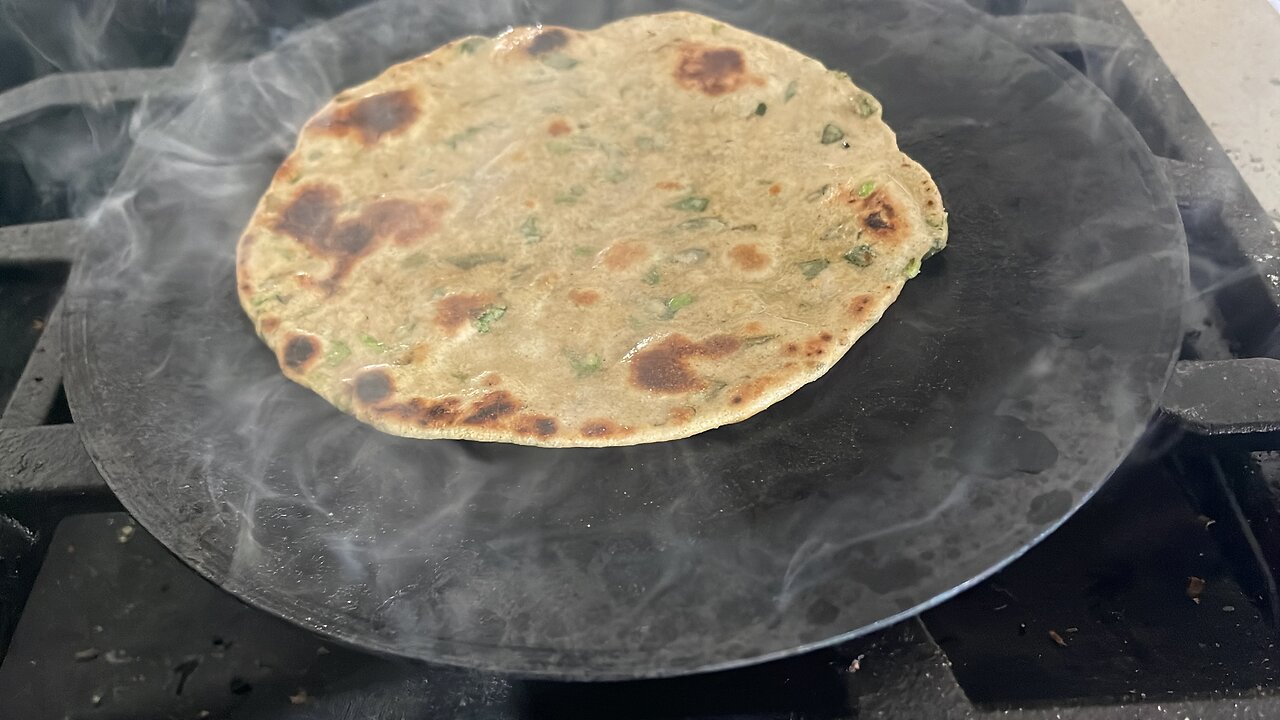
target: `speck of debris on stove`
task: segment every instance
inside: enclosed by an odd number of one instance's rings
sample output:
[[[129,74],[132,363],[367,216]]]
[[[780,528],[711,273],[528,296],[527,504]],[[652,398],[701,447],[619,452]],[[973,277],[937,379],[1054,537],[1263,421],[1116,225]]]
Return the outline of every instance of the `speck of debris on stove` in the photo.
[[[101,654],[100,650],[93,648],[89,648],[75,652],[73,657],[76,662],[87,662],[96,659]]]
[[[296,694],[290,695],[289,698],[290,703],[294,705],[302,705],[307,703],[309,698],[305,688],[299,688]]]

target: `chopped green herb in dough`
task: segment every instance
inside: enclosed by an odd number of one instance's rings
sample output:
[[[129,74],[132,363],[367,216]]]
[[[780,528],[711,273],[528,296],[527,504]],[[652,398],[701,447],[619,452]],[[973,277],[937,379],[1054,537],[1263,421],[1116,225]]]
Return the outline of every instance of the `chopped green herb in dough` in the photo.
[[[777,338],[777,334],[773,334],[769,335],[763,335],[744,338],[742,341],[743,346],[747,347],[751,347],[765,344]]]
[[[577,356],[573,355],[569,356],[569,362],[576,376],[580,378],[584,378],[595,374],[601,371],[604,366],[603,358],[597,354],[589,354],[584,356]]]
[[[473,253],[464,255],[445,258],[451,264],[460,269],[469,270],[482,265],[501,262],[505,262],[507,258],[502,255],[494,253]]]
[[[410,269],[420,267],[426,264],[430,260],[425,252],[416,252],[403,259],[399,265],[403,268]]]
[[[864,183],[860,186],[858,191],[859,197],[865,198],[869,196],[875,189],[877,185],[875,181],[869,181]]]
[[[568,70],[573,68],[580,64],[578,60],[562,53],[552,53],[545,56],[542,61],[547,66],[557,70]]]
[[[846,72],[842,70],[831,70],[832,74],[839,79],[847,82],[851,82],[850,75]]]
[[[766,103],[761,102],[756,106],[754,113],[757,116],[764,116],[766,113],[768,108]]]
[[[651,286],[656,286],[661,280],[661,274],[656,266],[649,268],[644,277],[644,281]]]
[[[520,227],[520,231],[526,243],[535,243],[540,242],[543,238],[542,232],[538,225],[536,217],[530,215]]]
[[[703,230],[710,229],[717,230],[726,228],[728,225],[721,218],[709,216],[707,217],[693,218],[680,223],[676,226],[682,230]]]
[[[451,136],[445,140],[445,144],[451,149],[456,150],[460,144],[469,140],[481,132],[483,128],[479,126],[473,126]]]
[[[696,212],[702,212],[706,210],[709,204],[709,198],[690,196],[670,205],[671,208],[685,211]]]
[[[505,306],[489,305],[482,313],[473,320],[473,325],[478,333],[488,333],[492,328],[493,323],[502,318],[505,314],[507,309]]]
[[[382,342],[367,334],[362,334],[360,339],[361,339],[362,344],[378,352],[386,352],[386,347]]]
[[[824,184],[823,186],[805,196],[807,201],[815,202],[826,196],[831,186],[830,184]]]
[[[919,273],[921,268],[921,260],[917,258],[912,258],[907,264],[903,272],[908,279],[916,277]]]
[[[577,256],[588,256],[593,255],[597,249],[591,246],[578,245],[573,248],[573,254]]]
[[[474,54],[477,48],[483,45],[487,42],[487,38],[473,37],[461,42],[458,49],[461,54]]]
[[[570,143],[564,140],[555,139],[553,140],[547,141],[546,146],[549,152],[555,155],[564,155],[570,153],[574,147]]]
[[[788,83],[784,92],[784,103],[793,99],[797,93],[798,89],[798,81],[793,80]]]
[[[806,279],[814,279],[830,265],[829,261],[825,259],[815,259],[800,263],[799,266],[803,274]]]
[[[875,254],[872,248],[868,245],[863,244],[855,247],[844,254],[843,257],[849,263],[859,267],[866,267],[870,265],[874,259]]]
[[[329,350],[326,356],[326,362],[331,366],[336,365],[348,357],[351,353],[351,348],[344,342],[335,340],[329,343]]]
[[[663,319],[672,319],[682,309],[687,307],[693,303],[694,299],[692,295],[688,293],[681,293],[672,297],[666,301],[666,308],[663,314]]]
[[[877,102],[869,96],[864,94],[860,96],[856,102],[858,114],[863,118],[867,118],[875,114],[879,110]]]
[[[822,132],[821,139],[821,144],[832,144],[842,140],[845,136],[844,131],[836,125],[828,123],[824,128]]]

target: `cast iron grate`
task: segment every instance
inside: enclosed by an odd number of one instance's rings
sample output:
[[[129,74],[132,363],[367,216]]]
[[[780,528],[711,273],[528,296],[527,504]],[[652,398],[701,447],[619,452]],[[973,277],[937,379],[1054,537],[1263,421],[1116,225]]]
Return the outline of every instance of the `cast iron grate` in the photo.
[[[1280,343],[1276,331],[1280,300],[1280,239],[1224,152],[1118,0],[968,0],[991,15],[994,27],[1030,51],[1057,54],[1104,90],[1133,122],[1173,182],[1191,244],[1194,296],[1188,299],[1183,357],[1166,400],[1166,415],[1112,483],[1058,533],[1002,573],[920,618],[834,648],[752,668],[686,679],[583,685],[516,680],[374,658],[342,650],[243,605],[201,580],[129,523],[81,447],[61,388],[60,293],[83,233],[64,195],[29,177],[16,147],[33,127],[99,133],[132,102],[187,96],[206,61],[238,62],[276,41],[281,28],[336,14],[358,3],[336,0],[250,4],[213,0],[175,4],[162,16],[147,16],[142,2],[108,24],[120,51],[89,69],[59,70],[0,27],[0,245],[0,654],[0,699],[28,717],[57,717],[109,706],[116,717],[199,717],[202,710],[229,717],[335,717],[351,706],[398,715],[432,713],[458,717],[567,717],[608,713],[616,717],[923,717],[1104,718],[1280,715],[1271,665],[1279,604],[1274,576],[1280,565],[1280,460],[1269,450],[1280,446]],[[122,154],[94,158],[99,167],[120,168],[128,143],[112,145]],[[1186,595],[1189,576],[1207,580],[1195,603]],[[1125,534],[1138,507],[1145,533]]]

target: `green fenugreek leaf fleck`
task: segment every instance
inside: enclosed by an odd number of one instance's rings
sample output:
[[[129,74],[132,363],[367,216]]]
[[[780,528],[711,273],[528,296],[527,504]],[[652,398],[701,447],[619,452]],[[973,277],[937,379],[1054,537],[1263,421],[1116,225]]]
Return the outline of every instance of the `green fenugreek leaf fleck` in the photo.
[[[723,220],[717,217],[709,216],[705,217],[693,218],[679,223],[676,227],[682,230],[688,230],[725,229],[728,225]]]
[[[662,316],[665,319],[672,319],[682,309],[691,305],[694,301],[694,297],[688,293],[680,293],[667,300],[665,304],[666,308]]]
[[[778,337],[775,333],[770,335],[763,335],[744,338],[742,341],[743,346],[748,347],[762,345],[767,343]]]
[[[403,259],[400,264],[402,268],[410,269],[422,266],[428,262],[429,259],[425,252],[416,252]]]
[[[330,365],[336,365],[348,357],[351,353],[351,348],[344,342],[335,340],[329,343],[329,351],[326,355],[326,362]]]
[[[907,264],[904,270],[906,277],[910,279],[915,277],[919,274],[921,267],[921,261],[917,258],[912,258]]]
[[[461,54],[473,54],[479,46],[483,45],[487,40],[487,38],[477,37],[473,37],[461,42],[458,49]]]
[[[367,334],[362,334],[360,340],[366,346],[378,352],[386,352],[386,346],[381,342],[375,338]]]
[[[696,212],[701,212],[705,211],[709,204],[709,198],[690,196],[670,205],[671,208],[685,211]]]
[[[542,232],[538,225],[536,217],[530,215],[520,227],[520,231],[526,242],[530,244],[540,242],[543,238]]]
[[[462,143],[469,140],[481,132],[484,128],[477,126],[473,126],[451,136],[445,140],[445,144],[452,149],[456,150]]]
[[[259,307],[275,297],[273,293],[264,293],[253,298],[250,303],[252,307]]]
[[[469,270],[482,265],[506,261],[506,257],[496,253],[472,253],[464,255],[448,257],[446,261],[460,269]]]
[[[805,196],[807,201],[815,202],[825,197],[830,188],[830,184],[826,184]]]
[[[556,139],[554,140],[547,141],[546,146],[550,153],[556,155],[565,155],[572,151],[572,146],[568,141]]]
[[[847,81],[851,81],[850,75],[846,72],[842,70],[831,70],[832,74],[836,77],[841,80]]]
[[[799,266],[805,278],[810,280],[815,278],[829,266],[829,261],[825,259],[815,259],[799,263]]]
[[[576,256],[584,257],[592,255],[596,252],[596,248],[590,246],[578,245],[573,248],[573,254]]]
[[[488,333],[492,328],[493,323],[502,318],[505,314],[507,309],[506,306],[488,305],[473,321],[473,325],[478,333]]]
[[[798,90],[798,81],[792,79],[788,84],[784,92],[784,103],[789,101],[794,98]]]
[[[869,181],[862,184],[859,188],[858,195],[863,198],[868,197],[875,189],[877,185],[875,181]]]
[[[576,376],[580,378],[584,378],[597,373],[602,370],[604,365],[603,359],[600,355],[592,353],[584,356],[570,355],[568,359],[571,366]]]
[[[757,116],[764,116],[766,113],[768,108],[766,103],[760,102],[756,107],[754,113]]]
[[[858,267],[865,267],[870,266],[876,255],[870,246],[863,244],[855,247],[843,254],[843,258],[848,262]]]
[[[628,177],[628,172],[617,166],[612,166],[605,174],[605,179],[612,183],[620,183]]]
[[[844,131],[836,125],[828,123],[823,129],[821,137],[821,143],[825,145],[835,143],[841,140],[845,137]]]
[[[560,53],[552,53],[543,57],[542,62],[549,67],[558,70],[568,70],[577,66],[579,61],[567,55]]]
[[[645,283],[651,286],[657,285],[661,280],[661,275],[657,267],[655,266],[649,269],[644,276]]]
[[[856,105],[859,116],[863,118],[867,118],[875,114],[879,108],[875,100],[869,96],[864,94],[857,98]]]

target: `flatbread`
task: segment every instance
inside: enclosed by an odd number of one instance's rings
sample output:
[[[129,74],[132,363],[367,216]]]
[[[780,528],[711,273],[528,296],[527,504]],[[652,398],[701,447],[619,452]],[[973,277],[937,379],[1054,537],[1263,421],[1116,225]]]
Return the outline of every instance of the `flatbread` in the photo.
[[[629,18],[586,32],[557,27],[522,27],[495,38],[464,37],[338,95],[302,128],[296,149],[280,167],[238,244],[237,275],[242,305],[288,376],[363,421],[392,434],[554,446],[611,446],[678,439],[752,416],[824,374],[883,314],[923,259],[946,245],[946,217],[938,191],[926,171],[899,151],[877,100],[837,72],[781,44],[697,14],[678,12]]]

